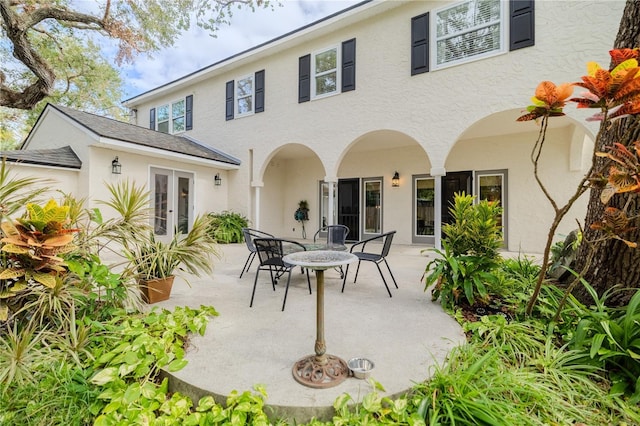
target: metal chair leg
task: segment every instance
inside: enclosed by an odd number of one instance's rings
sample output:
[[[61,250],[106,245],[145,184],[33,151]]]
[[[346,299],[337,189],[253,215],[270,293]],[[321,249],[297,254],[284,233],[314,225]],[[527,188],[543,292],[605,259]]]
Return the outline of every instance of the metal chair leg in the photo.
[[[291,276],[291,269],[289,269],[288,277],[286,285],[284,298],[282,307],[282,311],[284,311],[287,297],[289,287]]]
[[[250,306],[251,308],[254,300],[254,299],[256,288],[259,272],[259,270],[258,270],[255,277],[254,282],[251,299]]]
[[[343,294],[345,286],[348,273],[349,268],[349,264],[347,264],[344,274],[343,281],[342,289],[341,291]]]
[[[381,277],[385,286],[390,297],[392,297],[392,295],[384,277],[381,268],[379,267],[379,263],[376,263],[376,265],[379,271]]]
[[[389,265],[385,257],[385,259],[383,259],[392,278],[395,286],[397,288],[399,288],[396,281],[394,276],[389,266]]]
[[[244,265],[240,275],[239,278],[242,278],[244,272],[248,272],[248,271],[251,266],[256,254],[256,252],[251,252]]]

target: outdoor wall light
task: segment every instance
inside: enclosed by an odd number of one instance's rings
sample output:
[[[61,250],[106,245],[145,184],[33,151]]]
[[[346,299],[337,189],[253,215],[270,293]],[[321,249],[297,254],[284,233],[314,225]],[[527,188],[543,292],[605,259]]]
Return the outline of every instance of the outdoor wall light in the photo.
[[[122,166],[119,162],[118,156],[116,156],[112,162],[112,174],[121,174],[121,170]]]
[[[219,173],[217,173],[214,177],[214,182],[215,186],[221,186],[222,180]]]
[[[393,176],[392,179],[392,187],[399,187],[399,173],[396,171]]]

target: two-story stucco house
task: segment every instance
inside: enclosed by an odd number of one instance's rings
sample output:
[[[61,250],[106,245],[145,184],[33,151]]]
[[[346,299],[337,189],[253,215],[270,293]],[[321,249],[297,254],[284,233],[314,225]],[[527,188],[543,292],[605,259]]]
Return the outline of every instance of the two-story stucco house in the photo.
[[[535,123],[516,123],[540,81],[577,81],[591,60],[607,65],[624,5],[624,1],[536,1],[467,0],[463,1],[367,1],[125,101],[134,124],[147,129],[129,141],[108,126],[99,137],[92,122],[79,126],[95,136],[88,149],[75,146],[83,140],[63,131],[46,131],[47,115],[77,125],[81,113],[50,106],[25,142],[24,150],[52,149],[70,145],[84,165],[90,159],[100,171],[77,174],[77,188],[82,193],[94,195],[90,188],[103,181],[131,177],[149,183],[158,231],[172,233],[173,225],[207,211],[231,210],[247,215],[253,226],[288,239],[302,236],[294,214],[300,200],[307,200],[310,207],[308,229],[314,231],[324,224],[340,223],[349,226],[352,241],[396,229],[395,242],[407,244],[438,244],[442,223],[449,221],[448,206],[457,190],[502,203],[505,247],[514,251],[541,252],[553,211],[534,181],[530,155],[539,131]],[[556,119],[550,128],[542,166],[547,187],[562,202],[588,169],[595,131],[577,110],[569,108],[570,116]],[[572,210],[561,228],[567,234],[584,215],[586,201]],[[116,157],[122,165],[121,175],[111,175],[111,163]],[[187,145],[204,151],[196,153],[187,150]],[[185,189],[191,202],[184,205]]]

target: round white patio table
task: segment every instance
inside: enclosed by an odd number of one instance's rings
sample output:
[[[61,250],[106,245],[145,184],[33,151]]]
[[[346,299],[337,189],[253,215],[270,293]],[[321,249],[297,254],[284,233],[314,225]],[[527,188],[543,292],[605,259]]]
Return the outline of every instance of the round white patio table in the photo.
[[[338,385],[348,376],[348,366],[344,360],[334,355],[326,354],[326,347],[324,335],[324,270],[348,264],[358,260],[356,256],[348,252],[325,250],[317,250],[315,251],[303,251],[290,254],[283,257],[283,261],[289,264],[315,270],[317,286],[316,327],[315,355],[309,355],[302,358],[295,363],[292,370],[295,380],[304,385],[316,388],[326,388]]]

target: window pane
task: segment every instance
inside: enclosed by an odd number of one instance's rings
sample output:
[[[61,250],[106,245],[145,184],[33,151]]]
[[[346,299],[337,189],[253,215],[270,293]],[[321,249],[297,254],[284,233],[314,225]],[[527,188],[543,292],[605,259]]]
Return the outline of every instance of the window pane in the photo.
[[[236,95],[239,99],[239,97],[252,96],[253,94],[253,78],[245,78],[247,79],[238,80],[237,84]]]
[[[177,229],[178,233],[183,234],[187,234],[189,230],[189,178],[179,177],[178,180],[178,189],[179,193],[178,204],[178,224]]]
[[[437,37],[440,38],[461,33],[480,26],[486,26],[492,23],[499,22],[501,18],[500,14],[501,12],[499,0],[475,0],[457,5],[437,13],[436,18]]]
[[[165,121],[161,123],[159,121],[158,126],[158,131],[161,132],[165,133],[169,133],[169,122],[167,121]]]
[[[503,175],[481,175],[479,178],[479,192],[478,196],[479,200],[486,200],[490,202],[499,202],[504,208],[503,191]],[[502,228],[504,212],[499,221],[499,224]]]
[[[252,112],[253,111],[252,104],[252,97],[246,97],[238,99],[237,104],[237,112],[239,115]]]
[[[169,105],[164,105],[157,108],[157,122],[166,121],[169,119]]]
[[[154,203],[154,233],[157,235],[167,235],[168,196],[168,175],[155,174],[154,191],[155,196]]]
[[[439,65],[490,52],[501,50],[502,35],[501,26],[502,12],[500,0],[471,0],[440,11],[436,13],[436,63]]]
[[[316,95],[318,95],[335,92],[337,90],[336,77],[337,77],[335,72],[327,74],[317,77],[316,78]]]
[[[437,41],[437,63],[442,64],[481,54],[488,52],[495,51],[500,49],[500,26],[498,24],[488,27],[479,29],[474,31]]]
[[[173,133],[175,133],[180,132],[185,130],[185,121],[184,117],[180,117],[173,120]]]
[[[426,178],[424,179],[416,179],[416,192],[415,196],[416,204],[416,222],[415,227],[416,231],[416,235],[429,236],[434,236],[434,210],[435,188],[435,182],[433,178]]]
[[[365,182],[365,232],[374,234],[381,233],[381,181],[371,181],[369,182]]]
[[[172,118],[181,117],[179,116],[184,116],[185,110],[185,104],[184,100],[182,100],[172,104]]]
[[[337,57],[337,49],[334,48],[318,54],[315,57],[315,73],[317,74],[336,69]]]

